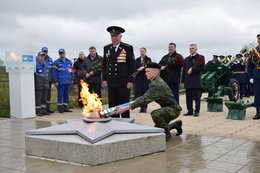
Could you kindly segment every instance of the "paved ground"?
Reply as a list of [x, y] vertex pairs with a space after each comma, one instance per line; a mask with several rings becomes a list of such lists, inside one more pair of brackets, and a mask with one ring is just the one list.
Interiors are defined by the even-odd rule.
[[[247, 115], [245, 120], [232, 120], [226, 119], [227, 113], [228, 111], [224, 105], [224, 112], [207, 112], [207, 105], [206, 101], [202, 101], [201, 106], [201, 112], [199, 117], [187, 116], [183, 116], [182, 114], [187, 112], [186, 108], [184, 95], [181, 95], [180, 100], [181, 105], [183, 109], [181, 114], [178, 119], [180, 119], [183, 121], [183, 125], [184, 133], [186, 134], [205, 135], [216, 136], [233, 138], [254, 140], [256, 141], [260, 141], [260, 120], [256, 121], [251, 119], [255, 114], [255, 108], [247, 108]], [[137, 123], [139, 123], [153, 126], [154, 125], [150, 116], [149, 113], [160, 106], [155, 103], [151, 103], [148, 107], [148, 111], [146, 114], [140, 113], [138, 108], [131, 112], [131, 116], [135, 118]], [[74, 110], [74, 112], [72, 113], [61, 114], [57, 113], [51, 116], [37, 117], [37, 120], [45, 121], [58, 122], [62, 122], [67, 119], [74, 118], [80, 118], [82, 110]], [[253, 101], [253, 97], [244, 99], [244, 101]]]
[[[244, 121], [225, 120], [226, 113], [206, 113], [205, 104], [203, 101], [201, 115], [197, 118], [180, 116], [184, 123], [184, 134], [179, 137], [174, 136], [171, 140], [167, 142], [167, 148], [165, 152], [158, 153], [97, 166], [84, 166], [55, 161], [38, 159], [25, 156], [24, 151], [24, 132], [31, 129], [39, 128], [48, 126], [54, 123], [61, 122], [67, 119], [72, 118], [72, 119], [81, 117], [81, 110], [76, 110], [72, 113], [62, 114], [56, 114], [49, 116], [23, 120], [10, 119], [0, 120], [0, 173], [55, 173], [59, 172], [66, 173], [124, 173], [133, 172], [138, 173], [149, 172], [154, 173], [160, 172], [164, 173], [173, 172], [199, 172], [197, 173], [212, 172], [221, 173], [223, 172], [256, 173], [260, 172], [260, 149], [259, 134], [260, 121], [255, 121], [251, 120], [254, 113], [253, 109], [248, 109], [248, 115]], [[149, 114], [139, 114], [137, 109], [132, 112], [132, 116], [136, 118], [136, 122], [149, 125], [153, 125]], [[153, 103], [149, 107], [148, 112], [159, 106]], [[180, 104], [184, 107], [183, 101], [184, 99], [182, 95]]]
[[4, 120], [0, 121], [0, 173], [56, 173], [60, 172], [65, 173], [131, 173], [146, 173], [191, 172], [196, 172], [200, 173], [209, 172], [223, 173], [221, 172], [258, 173], [260, 170], [260, 142], [255, 142], [246, 140], [207, 136], [188, 135], [184, 134], [179, 137], [175, 137], [168, 141], [166, 151], [158, 153], [130, 159], [97, 166], [85, 166], [72, 164], [61, 162], [38, 159], [24, 156], [24, 132], [28, 130], [48, 126], [51, 124], [35, 121], [34, 119], [24, 120], [16, 120]]

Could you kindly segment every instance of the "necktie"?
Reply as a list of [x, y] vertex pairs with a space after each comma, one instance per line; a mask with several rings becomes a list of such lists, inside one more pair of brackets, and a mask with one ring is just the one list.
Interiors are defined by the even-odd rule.
[[115, 51], [116, 47], [112, 47], [111, 52], [114, 53], [115, 53]]

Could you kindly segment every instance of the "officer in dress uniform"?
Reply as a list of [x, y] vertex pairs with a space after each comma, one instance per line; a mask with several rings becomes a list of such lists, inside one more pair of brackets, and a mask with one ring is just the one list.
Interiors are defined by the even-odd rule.
[[[135, 98], [137, 98], [143, 95], [144, 95], [148, 88], [150, 83], [148, 79], [146, 78], [145, 73], [145, 69], [147, 65], [147, 64], [151, 62], [151, 58], [149, 58], [146, 54], [146, 48], [142, 47], [144, 48], [140, 48], [140, 57], [138, 57], [135, 61], [136, 68], [137, 70], [135, 73]], [[140, 113], [146, 113], [147, 109], [147, 105], [142, 105], [144, 106], [140, 106]]]
[[136, 99], [133, 103], [128, 106], [124, 107], [118, 107], [117, 113], [121, 113], [126, 111], [130, 109], [134, 109], [143, 105], [149, 104], [150, 103], [154, 101], [162, 107], [151, 112], [151, 116], [155, 125], [155, 127], [157, 127], [165, 129], [166, 139], [167, 141], [171, 136], [170, 130], [174, 129], [178, 130], [177, 131], [176, 135], [178, 136], [182, 134], [182, 122], [183, 121], [179, 120], [170, 124], [169, 123], [173, 120], [177, 118], [179, 116], [182, 109], [176, 101], [174, 96], [171, 90], [168, 85], [164, 82], [164, 80], [160, 78], [159, 74], [161, 66], [158, 64], [153, 62], [148, 64], [147, 65], [145, 72], [146, 70], [146, 75], [147, 79], [151, 81], [149, 87], [149, 88], [146, 93], [142, 96]]
[[49, 113], [53, 113], [55, 112], [50, 109], [51, 98], [51, 94], [52, 82], [53, 82], [52, 80], [52, 76], [53, 62], [52, 58], [48, 55], [48, 48], [46, 47], [42, 47], [42, 50], [40, 51], [44, 52], [45, 56], [44, 60], [45, 62], [46, 67], [48, 71], [49, 81], [49, 88], [47, 92], [47, 106], [46, 111]]
[[66, 56], [65, 50], [61, 48], [58, 52], [60, 57], [54, 63], [53, 74], [53, 78], [54, 84], [58, 89], [58, 104], [57, 102], [58, 107], [58, 111], [59, 113], [68, 112], [72, 112], [69, 108], [68, 110], [69, 98], [70, 85], [72, 84], [74, 73], [72, 67], [72, 63]]
[[[199, 116], [200, 108], [201, 87], [201, 74], [204, 69], [205, 64], [205, 60], [204, 56], [197, 53], [197, 45], [195, 44], [191, 44], [190, 47], [190, 56], [186, 57], [184, 60], [183, 70], [182, 77], [182, 81], [186, 90], [186, 103], [188, 112], [183, 115], [185, 116], [189, 116], [194, 115], [194, 117], [195, 117]], [[195, 112], [193, 112], [193, 100], [195, 100]]]
[[168, 48], [168, 54], [167, 54], [161, 59], [159, 63], [162, 67], [161, 68], [161, 76], [164, 81], [168, 84], [172, 91], [175, 97], [178, 104], [179, 104], [179, 87], [181, 74], [181, 70], [183, 65], [183, 56], [176, 52], [176, 44], [174, 43], [169, 43]]
[[252, 87], [253, 87], [251, 83], [250, 84], [250, 79], [248, 73], [248, 65], [249, 53], [245, 53], [244, 56], [244, 62], [246, 67], [245, 70], [245, 89], [244, 96], [246, 97], [250, 97], [252, 92]]
[[[113, 107], [123, 103], [129, 102], [130, 98], [130, 90], [132, 89], [134, 80], [133, 74], [135, 70], [135, 60], [133, 48], [131, 45], [121, 42], [122, 35], [120, 34], [126, 32], [123, 28], [116, 26], [111, 26], [107, 28], [107, 30], [111, 36], [112, 43], [105, 46], [104, 49], [104, 54], [103, 59], [104, 57], [103, 74], [103, 86], [108, 87], [108, 91], [109, 107]], [[125, 112], [120, 115], [124, 118], [129, 118], [130, 116], [129, 110]], [[119, 115], [114, 115], [114, 117], [119, 117]]]
[[233, 74], [233, 79], [234, 77], [237, 81], [238, 80], [240, 88], [240, 99], [243, 99], [244, 94], [245, 82], [245, 69], [246, 67], [244, 63], [242, 57], [244, 56], [241, 54], [237, 54], [236, 57], [237, 58], [235, 62], [231, 65], [231, 70]]
[[250, 80], [250, 82], [254, 84], [254, 92], [255, 96], [254, 101], [254, 105], [256, 108], [256, 115], [252, 118], [255, 120], [260, 119], [260, 34], [257, 35], [257, 40], [258, 46], [252, 49], [248, 63], [248, 72]]
[[83, 67], [84, 59], [86, 58], [83, 51], [80, 51], [79, 54], [79, 56], [75, 62], [74, 61], [73, 68], [75, 76], [74, 80], [78, 87], [78, 107], [81, 108], [83, 107], [83, 104], [81, 100], [80, 101], [81, 97], [80, 95], [81, 89], [81, 85], [80, 81], [83, 80], [84, 80], [83, 71]]
[[35, 80], [35, 91], [36, 109], [36, 115], [39, 116], [46, 115], [50, 115], [50, 113], [46, 111], [47, 103], [47, 93], [49, 89], [49, 81], [48, 70], [48, 66], [45, 61], [44, 59], [45, 57], [45, 53], [41, 51], [42, 52], [39, 52], [37, 57], [36, 60], [36, 70], [34, 74]]

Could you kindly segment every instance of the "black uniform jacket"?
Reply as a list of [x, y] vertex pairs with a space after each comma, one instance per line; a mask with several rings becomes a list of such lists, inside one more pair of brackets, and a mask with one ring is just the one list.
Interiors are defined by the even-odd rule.
[[135, 59], [134, 55], [133, 48], [131, 45], [121, 42], [116, 51], [115, 52], [112, 44], [110, 44], [105, 46], [104, 49], [104, 54], [103, 59], [104, 57], [103, 66], [103, 81], [107, 81], [108, 85], [108, 87], [113, 88], [121, 87], [125, 88], [126, 87], [128, 82], [134, 82], [134, 78], [132, 75], [135, 70]]

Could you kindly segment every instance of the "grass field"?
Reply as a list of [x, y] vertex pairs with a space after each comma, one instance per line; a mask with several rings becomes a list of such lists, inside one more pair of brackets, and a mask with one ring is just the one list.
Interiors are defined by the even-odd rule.
[[1, 66], [0, 69], [0, 117], [8, 117], [10, 116], [9, 99], [9, 88], [8, 75], [5, 71], [5, 68]]
[[[9, 88], [8, 75], [3, 67], [0, 67], [0, 117], [10, 117], [10, 106], [9, 101], [10, 103], [9, 96]], [[78, 90], [76, 85], [72, 86], [71, 85], [70, 96], [69, 107], [72, 108], [77, 108], [78, 106], [78, 93], [77, 95]], [[55, 111], [57, 110], [57, 90], [54, 86], [52, 89], [51, 98], [51, 109]], [[103, 104], [107, 104], [108, 102], [107, 96], [102, 99]]]

